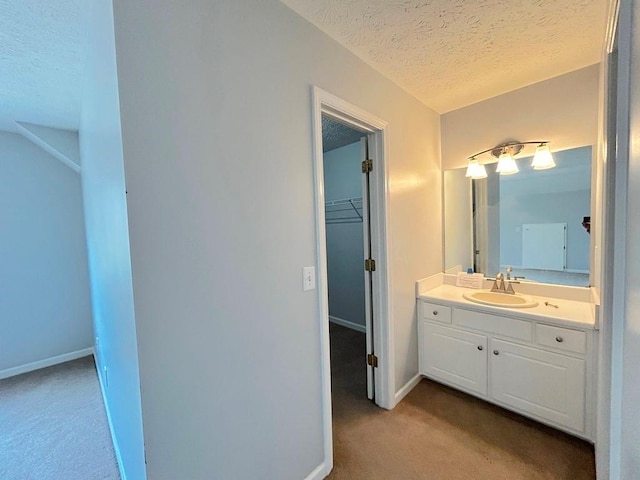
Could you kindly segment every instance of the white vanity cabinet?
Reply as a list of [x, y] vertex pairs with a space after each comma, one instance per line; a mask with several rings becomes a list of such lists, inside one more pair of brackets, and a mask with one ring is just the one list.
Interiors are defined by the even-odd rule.
[[421, 340], [423, 349], [427, 354], [421, 356], [421, 374], [442, 379], [475, 393], [486, 395], [487, 391], [487, 368], [486, 355], [488, 340], [486, 336], [480, 335], [427, 322], [424, 322], [421, 332]]
[[588, 329], [580, 330], [519, 317], [509, 310], [503, 314], [491, 314], [471, 309], [419, 300], [419, 361], [421, 374], [486, 400], [586, 439], [593, 439], [593, 429], [591, 397], [593, 362], [591, 358], [591, 333]]
[[490, 396], [496, 401], [514, 408], [521, 412], [544, 418], [580, 432], [584, 432], [585, 398], [585, 360], [492, 338], [491, 343], [489, 368], [491, 372], [491, 385]]

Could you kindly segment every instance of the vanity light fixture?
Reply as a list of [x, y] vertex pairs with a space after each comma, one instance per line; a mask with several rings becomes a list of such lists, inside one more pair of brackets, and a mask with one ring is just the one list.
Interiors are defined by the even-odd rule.
[[479, 179], [486, 178], [487, 175], [485, 166], [479, 162], [478, 157], [486, 153], [489, 153], [498, 160], [496, 172], [502, 175], [512, 175], [519, 171], [515, 158], [526, 146], [536, 144], [538, 145], [531, 165], [533, 169], [540, 170], [552, 168], [556, 166], [552, 155], [549, 149], [547, 141], [532, 141], [528, 142], [510, 142], [479, 152], [468, 158], [468, 166], [465, 176], [474, 179]]
[[531, 164], [532, 168], [536, 170], [542, 170], [552, 168], [556, 166], [552, 155], [546, 143], [540, 143], [537, 148]]
[[472, 157], [473, 158], [469, 159], [467, 170], [465, 176], [474, 179], [479, 179], [486, 178], [487, 174], [485, 166], [479, 163], [478, 160]]

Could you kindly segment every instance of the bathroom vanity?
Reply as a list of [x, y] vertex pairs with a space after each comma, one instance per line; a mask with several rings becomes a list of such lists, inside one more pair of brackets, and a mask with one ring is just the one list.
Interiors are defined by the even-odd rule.
[[481, 304], [468, 300], [464, 294], [474, 290], [455, 286], [455, 276], [446, 274], [437, 279], [417, 283], [419, 358], [420, 373], [427, 377], [574, 435], [592, 441], [595, 435], [596, 313], [590, 289], [539, 285], [520, 285], [531, 302], [538, 305], [527, 308], [514, 308]]

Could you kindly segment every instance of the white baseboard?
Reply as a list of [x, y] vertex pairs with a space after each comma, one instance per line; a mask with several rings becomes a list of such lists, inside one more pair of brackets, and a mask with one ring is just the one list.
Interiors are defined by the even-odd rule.
[[325, 462], [323, 462], [315, 468], [305, 479], [306, 480], [321, 480], [325, 478], [329, 475], [330, 471], [331, 470], [327, 471], [327, 470]]
[[64, 354], [42, 360], [0, 371], [0, 380], [51, 366], [91, 355], [93, 354], [93, 348], [87, 348]]
[[340, 317], [329, 316], [329, 321], [336, 324], [343, 326], [347, 328], [361, 332], [366, 333], [366, 326], [359, 324], [346, 320], [339, 318]]
[[403, 387], [396, 392], [395, 397], [395, 406], [407, 395], [415, 388], [422, 378], [422, 374], [416, 374], [413, 378], [406, 383]]
[[102, 373], [102, 369], [98, 362], [98, 359], [94, 351], [93, 353], [101, 391], [109, 428], [119, 471], [121, 480], [127, 480], [126, 472], [125, 472], [119, 446], [115, 435], [109, 406], [106, 395]]

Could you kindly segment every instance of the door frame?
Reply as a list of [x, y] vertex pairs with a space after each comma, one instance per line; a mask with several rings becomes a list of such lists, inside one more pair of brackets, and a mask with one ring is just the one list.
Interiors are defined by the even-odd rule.
[[[616, 38], [618, 31], [618, 19], [619, 3], [615, 0], [610, 3], [607, 18], [608, 22], [602, 57], [602, 65], [600, 73], [599, 122], [598, 140], [593, 178], [595, 195], [592, 217], [592, 227], [591, 264], [596, 267], [591, 269], [590, 284], [596, 286], [600, 299], [600, 305], [596, 307], [598, 331], [597, 340], [597, 378], [595, 440], [595, 453], [596, 473], [598, 478], [616, 478], [619, 473], [620, 448], [616, 442], [612, 443], [612, 438], [619, 440], [619, 426], [611, 422], [612, 418], [620, 419], [618, 390], [613, 386], [614, 372], [614, 360], [618, 353], [614, 352], [614, 342], [621, 346], [620, 333], [614, 341], [613, 295], [614, 271], [610, 266], [614, 265], [616, 225], [615, 220], [616, 189], [615, 185], [617, 144], [618, 96], [617, 91], [618, 79], [611, 76], [611, 71], [617, 71], [618, 66]], [[619, 132], [624, 136], [626, 132]]]
[[322, 115], [327, 116], [357, 130], [367, 133], [369, 138], [369, 156], [374, 162], [374, 168], [370, 178], [371, 231], [372, 251], [376, 264], [376, 271], [373, 277], [373, 310], [374, 350], [378, 358], [378, 367], [375, 377], [375, 389], [376, 405], [389, 410], [395, 406], [393, 347], [393, 332], [391, 327], [390, 266], [387, 253], [390, 249], [388, 212], [387, 208], [389, 195], [388, 180], [387, 122], [348, 102], [313, 85], [312, 96], [313, 161], [314, 165], [317, 257], [316, 264], [318, 271], [318, 303], [321, 338], [320, 362], [321, 366], [325, 468], [327, 473], [333, 468], [333, 452], [329, 320], [325, 212], [324, 178], [322, 140]]

